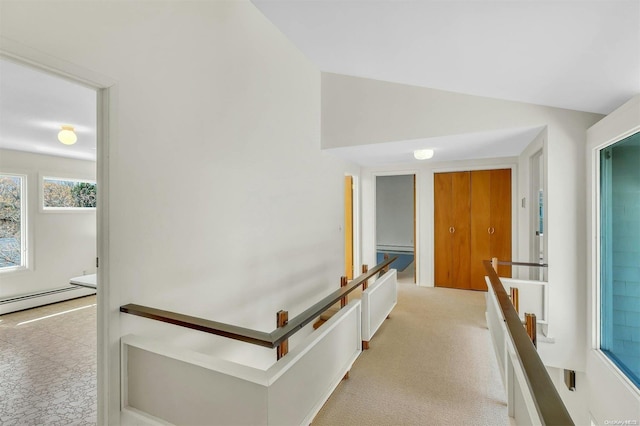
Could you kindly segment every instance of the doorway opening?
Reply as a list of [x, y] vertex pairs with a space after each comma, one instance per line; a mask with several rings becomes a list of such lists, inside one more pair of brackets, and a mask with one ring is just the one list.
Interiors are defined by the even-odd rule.
[[[76, 417], [62, 419], [69, 422], [98, 422], [98, 416], [105, 420], [106, 405], [101, 400], [107, 393], [99, 388], [99, 383], [105, 384], [107, 356], [99, 357], [108, 335], [105, 306], [109, 305], [103, 289], [98, 287], [98, 258], [106, 261], [106, 244], [100, 242], [107, 229], [105, 214], [107, 202], [106, 161], [103, 155], [106, 151], [108, 89], [112, 84], [94, 73], [19, 46], [7, 43], [0, 53], [3, 81], [11, 86], [11, 92], [2, 87], [2, 132], [0, 169], [16, 172], [23, 170], [25, 186], [25, 235], [22, 254], [27, 261], [20, 274], [3, 273], [1, 296], [17, 295], [5, 304], [6, 312], [21, 311], [1, 325], [14, 327], [12, 333], [23, 332], [47, 336], [46, 356], [42, 355], [38, 367], [48, 372], [41, 379], [51, 385], [55, 381], [75, 379], [75, 386], [83, 386], [82, 395], [69, 395], [66, 399], [55, 398], [45, 409], [50, 410], [53, 404], [88, 407], [88, 412], [73, 411]], [[66, 146], [58, 133], [72, 125], [77, 140]], [[72, 278], [92, 276], [93, 287], [71, 285]], [[28, 398], [37, 394], [26, 389], [21, 394]], [[59, 304], [44, 307], [46, 314], [39, 313], [37, 306]], [[39, 384], [26, 381], [18, 381], [25, 386]], [[12, 283], [10, 278], [19, 276], [19, 282]], [[71, 388], [63, 383], [55, 382], [62, 388]], [[93, 405], [86, 397], [94, 394]], [[24, 407], [35, 406], [27, 400]], [[43, 409], [41, 421], [48, 416]], [[39, 404], [46, 402], [41, 394]], [[16, 318], [32, 316], [24, 321]], [[20, 356], [20, 348], [16, 348], [16, 356]], [[41, 414], [30, 412], [31, 417]]]
[[401, 175], [376, 175], [376, 204], [375, 208], [376, 216], [376, 263], [382, 262], [386, 253], [391, 257], [396, 256], [397, 260], [392, 263], [391, 268], [397, 269], [399, 281], [410, 282], [414, 284], [417, 282], [417, 253], [416, 178], [416, 174], [405, 174]]

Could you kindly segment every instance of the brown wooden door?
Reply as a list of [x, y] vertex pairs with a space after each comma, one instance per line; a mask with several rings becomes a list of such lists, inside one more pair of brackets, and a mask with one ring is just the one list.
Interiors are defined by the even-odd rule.
[[[512, 200], [511, 195], [511, 169], [491, 170], [491, 208], [491, 249], [490, 258], [496, 257], [500, 260], [505, 261], [511, 261], [512, 247], [512, 218], [511, 204]], [[498, 276], [511, 277], [511, 267], [502, 265], [498, 267]]]
[[434, 266], [435, 270], [434, 277], [435, 286], [443, 286], [448, 287], [450, 282], [450, 272], [452, 261], [452, 240], [449, 230], [451, 226], [452, 204], [452, 173], [438, 173], [434, 175]]
[[[484, 278], [486, 274], [482, 261], [496, 257], [500, 260], [511, 261], [511, 170], [507, 169], [471, 171], [471, 276], [470, 280], [472, 289], [487, 291], [487, 286]], [[499, 266], [498, 271], [500, 276], [511, 277], [511, 266]]]
[[471, 172], [471, 254], [471, 270], [470, 287], [475, 290], [487, 290], [487, 286], [484, 278], [486, 274], [482, 261], [491, 259], [491, 209], [492, 205], [490, 196], [491, 192], [491, 182], [492, 172], [489, 170]]
[[344, 223], [345, 249], [345, 276], [349, 279], [353, 279], [353, 232], [353, 176], [345, 176], [344, 185], [344, 207], [345, 211], [344, 216], [345, 225]]
[[435, 286], [469, 289], [470, 265], [470, 172], [457, 172], [455, 173], [439, 173], [434, 175], [434, 230], [435, 252], [434, 260], [435, 272]]

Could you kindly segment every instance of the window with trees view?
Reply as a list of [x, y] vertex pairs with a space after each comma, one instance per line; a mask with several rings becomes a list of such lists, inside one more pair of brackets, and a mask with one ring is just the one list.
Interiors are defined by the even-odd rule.
[[24, 206], [25, 194], [25, 177], [17, 175], [0, 174], [0, 270], [6, 270], [12, 268], [24, 267], [26, 262], [25, 249], [25, 210]]
[[43, 177], [43, 207], [46, 209], [71, 209], [96, 208], [96, 186], [95, 182], [67, 179], [48, 177]]

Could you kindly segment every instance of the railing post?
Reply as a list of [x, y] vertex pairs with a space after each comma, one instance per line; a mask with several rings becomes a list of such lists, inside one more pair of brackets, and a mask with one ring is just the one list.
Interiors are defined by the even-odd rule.
[[[281, 310], [277, 312], [277, 328], [284, 327], [288, 322], [288, 311]], [[277, 360], [281, 359], [284, 356], [288, 353], [288, 339], [282, 342], [281, 344], [277, 346]]]
[[[368, 287], [368, 280], [365, 280], [362, 285], [362, 289], [363, 291], [367, 289]], [[364, 264], [362, 266], [362, 272], [363, 274], [368, 272], [368, 265]]]
[[[346, 276], [342, 276], [341, 278], [340, 287], [346, 287], [348, 283], [348, 279]], [[343, 298], [342, 296], [340, 303], [340, 307], [342, 308], [346, 306], [348, 301], [348, 296], [344, 296]]]
[[514, 287], [510, 287], [510, 295], [511, 301], [517, 313], [519, 313], [519, 289]]
[[533, 344], [537, 349], [537, 330], [536, 315], [533, 313], [525, 313], [525, 323], [527, 334], [531, 339]]

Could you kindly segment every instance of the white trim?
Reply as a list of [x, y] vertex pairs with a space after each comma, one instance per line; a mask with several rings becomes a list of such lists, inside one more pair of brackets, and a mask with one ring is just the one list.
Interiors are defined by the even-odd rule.
[[638, 95], [587, 130], [586, 160], [586, 182], [587, 246], [585, 264], [587, 268], [587, 295], [588, 299], [587, 310], [587, 375], [591, 383], [589, 391], [589, 412], [593, 423], [601, 424], [605, 421], [618, 418], [622, 415], [630, 419], [640, 419], [640, 389], [599, 349], [600, 335], [600, 223], [601, 219], [600, 208], [600, 150], [640, 131], [640, 95]]
[[34, 247], [30, 238], [32, 226], [29, 226], [32, 221], [31, 214], [29, 214], [28, 203], [29, 193], [28, 174], [20, 173], [14, 173], [6, 172], [0, 169], [0, 176], [12, 177], [20, 179], [20, 260], [21, 264], [17, 266], [5, 267], [0, 269], [0, 274], [7, 274], [25, 271], [32, 269], [32, 254]]

